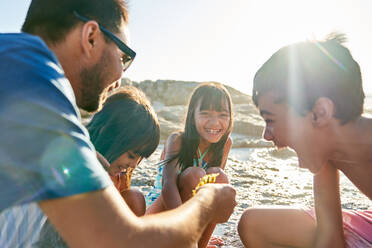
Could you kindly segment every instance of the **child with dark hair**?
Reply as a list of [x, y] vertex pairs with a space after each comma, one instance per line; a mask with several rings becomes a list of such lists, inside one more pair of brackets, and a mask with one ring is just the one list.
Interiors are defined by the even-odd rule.
[[108, 173], [128, 205], [137, 216], [141, 216], [145, 214], [146, 207], [144, 196], [138, 190], [130, 189], [131, 179], [132, 172], [144, 157], [147, 158], [153, 153], [159, 144], [160, 134], [159, 125], [156, 114], [143, 92], [134, 87], [126, 86], [116, 91], [115, 94], [108, 98], [101, 111], [96, 114], [87, 126], [91, 139], [97, 151], [105, 157], [109, 163], [109, 167], [105, 166]]
[[[228, 179], [224, 171], [228, 155], [232, 144], [230, 136], [233, 122], [232, 117], [232, 105], [230, 96], [227, 90], [221, 84], [215, 83], [204, 83], [197, 87], [193, 92], [189, 101], [184, 131], [171, 134], [164, 148], [161, 158], [163, 161], [159, 168], [159, 175], [155, 183], [154, 191], [147, 196], [148, 202], [153, 203], [147, 211], [147, 214], [155, 213], [175, 208], [192, 197], [192, 191], [199, 182], [201, 178], [207, 174], [220, 173], [216, 180], [217, 183], [228, 183]], [[215, 227], [215, 223], [211, 223], [204, 232], [199, 242], [198, 247], [206, 247]], [[223, 242], [217, 239], [218, 242]]]
[[[143, 157], [149, 157], [155, 150], [159, 144], [160, 134], [159, 125], [156, 114], [143, 92], [136, 88], [131, 86], [125, 86], [115, 91], [115, 93], [108, 98], [100, 111], [96, 113], [87, 126], [92, 142], [96, 149], [99, 160], [110, 176], [112, 181], [131, 210], [138, 216], [144, 216], [146, 209], [145, 199], [141, 191], [130, 188], [132, 172], [141, 161]], [[36, 247], [68, 247], [65, 243], [48, 220], [42, 227]]]
[[342, 210], [340, 198], [339, 170], [364, 194], [372, 200], [372, 162], [372, 119], [362, 116], [364, 97], [360, 68], [346, 47], [341, 44], [346, 40], [343, 34], [332, 34], [324, 41], [309, 41], [286, 46], [277, 51], [257, 72], [254, 79], [253, 100], [266, 123], [264, 138], [274, 143], [278, 148], [289, 147], [296, 151], [300, 167], [309, 169], [314, 175], [314, 196], [315, 208], [307, 210], [300, 209], [254, 208], [245, 210], [238, 225], [239, 234], [245, 247], [372, 247], [372, 211], [364, 210]]

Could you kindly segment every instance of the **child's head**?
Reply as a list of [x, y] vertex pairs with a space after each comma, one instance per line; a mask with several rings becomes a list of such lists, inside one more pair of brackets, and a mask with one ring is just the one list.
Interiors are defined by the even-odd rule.
[[[160, 134], [159, 125], [156, 114], [153, 109], [150, 103], [146, 98], [143, 92], [134, 87], [126, 86], [116, 91], [116, 93], [108, 98], [101, 111], [96, 114], [87, 126], [92, 142], [97, 150], [107, 159], [112, 166], [118, 163], [118, 170], [127, 169], [123, 167], [135, 167], [142, 157], [149, 157], [154, 151], [159, 144]], [[125, 161], [133, 161], [132, 165], [125, 164]]]
[[257, 72], [254, 80], [253, 99], [266, 123], [264, 138], [273, 142], [278, 147], [288, 146], [294, 149], [299, 157], [299, 166], [307, 168], [316, 173], [328, 160], [333, 148], [330, 137], [337, 125], [341, 126], [360, 117], [363, 109], [364, 96], [359, 65], [352, 57], [348, 49], [341, 45], [345, 36], [337, 35], [325, 41], [319, 42], [315, 41], [298, 43], [282, 48], [273, 55]]
[[232, 106], [230, 94], [222, 84], [216, 83], [204, 83], [195, 88], [189, 100], [184, 132], [186, 136], [192, 139], [198, 139], [203, 138], [212, 143], [222, 142], [225, 143], [227, 138], [230, 134], [232, 129]]
[[214, 155], [210, 164], [213, 166], [219, 166], [221, 162], [224, 146], [231, 132], [233, 123], [232, 116], [232, 104], [230, 95], [224, 86], [218, 83], [203, 83], [194, 90], [189, 100], [187, 113], [185, 123], [185, 128], [182, 137], [182, 147], [179, 156], [179, 161], [181, 169], [183, 170], [192, 164], [192, 161], [196, 154], [200, 142], [205, 141], [211, 144], [209, 149], [209, 153]]
[[256, 105], [259, 97], [265, 93], [270, 92], [274, 93], [277, 97], [276, 101], [289, 104], [300, 114], [305, 114], [312, 110], [317, 99], [321, 97], [329, 98], [335, 104], [335, 110], [334, 117], [340, 120], [341, 124], [344, 124], [359, 117], [363, 111], [364, 95], [360, 69], [358, 64], [353, 58], [348, 49], [341, 44], [345, 41], [345, 36], [341, 34], [332, 34], [324, 41], [310, 41], [293, 44], [282, 48], [272, 55], [257, 72], [254, 79], [253, 94], [253, 100]]

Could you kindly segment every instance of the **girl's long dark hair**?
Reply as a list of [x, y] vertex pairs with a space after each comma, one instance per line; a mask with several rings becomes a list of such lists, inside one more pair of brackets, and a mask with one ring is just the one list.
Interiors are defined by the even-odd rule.
[[108, 98], [101, 111], [96, 114], [87, 126], [92, 142], [97, 150], [111, 163], [129, 150], [131, 150], [142, 157], [149, 157], [154, 151], [159, 144], [160, 134], [158, 119], [150, 103], [147, 99], [143, 92], [136, 88], [131, 86], [127, 86], [120, 89], [114, 94]]
[[188, 104], [188, 109], [185, 122], [185, 128], [181, 135], [182, 140], [181, 149], [179, 153], [170, 159], [171, 160], [178, 158], [178, 165], [182, 171], [189, 167], [193, 167], [193, 159], [197, 157], [197, 150], [200, 140], [200, 136], [195, 125], [195, 110], [200, 100], [200, 110], [207, 110], [223, 111], [223, 103], [226, 102], [230, 116], [230, 120], [229, 125], [225, 133], [220, 140], [216, 143], [211, 144], [208, 152], [212, 154], [212, 158], [208, 164], [209, 167], [220, 166], [221, 164], [225, 144], [231, 132], [233, 123], [232, 112], [232, 104], [230, 95], [227, 90], [222, 84], [216, 83], [203, 83], [194, 89]]

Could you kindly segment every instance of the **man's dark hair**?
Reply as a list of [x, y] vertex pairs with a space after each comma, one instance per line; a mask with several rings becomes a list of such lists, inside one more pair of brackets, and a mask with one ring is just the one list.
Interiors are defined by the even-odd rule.
[[332, 100], [335, 106], [335, 112], [334, 117], [338, 119], [344, 124], [359, 117], [363, 113], [364, 96], [361, 74], [359, 65], [353, 58], [350, 52], [346, 47], [342, 45], [346, 40], [345, 34], [332, 33], [323, 41], [310, 41], [293, 44], [282, 48], [272, 55], [270, 59], [264, 63], [255, 75], [252, 98], [257, 107], [259, 96], [267, 92], [272, 92], [279, 96], [276, 102], [284, 102], [295, 108], [298, 113], [303, 114], [311, 111], [317, 99], [321, 97], [326, 97]]
[[81, 15], [96, 21], [103, 26], [115, 33], [119, 33], [121, 24], [128, 22], [128, 15], [126, 3], [122, 0], [32, 0], [30, 7], [29, 7], [25, 21], [22, 27], [22, 31], [39, 36], [47, 43], [54, 44], [64, 40], [69, 31], [81, 21], [74, 16], [73, 12], [75, 11]]

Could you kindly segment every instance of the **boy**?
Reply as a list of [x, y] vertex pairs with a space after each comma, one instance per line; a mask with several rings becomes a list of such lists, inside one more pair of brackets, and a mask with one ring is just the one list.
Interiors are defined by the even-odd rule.
[[363, 194], [372, 199], [372, 119], [361, 116], [363, 110], [364, 96], [359, 65], [353, 58], [347, 48], [342, 45], [346, 36], [339, 34], [332, 34], [324, 41], [311, 41], [294, 44], [281, 48], [259, 69], [254, 78], [253, 99], [266, 123], [264, 138], [273, 142], [279, 148], [288, 146], [297, 152], [300, 167], [309, 169], [314, 175], [314, 193], [315, 211], [310, 211], [291, 209], [249, 209], [244, 212], [239, 223], [238, 230], [245, 247], [372, 247], [372, 211], [341, 211], [339, 185], [339, 171], [343, 172]]

